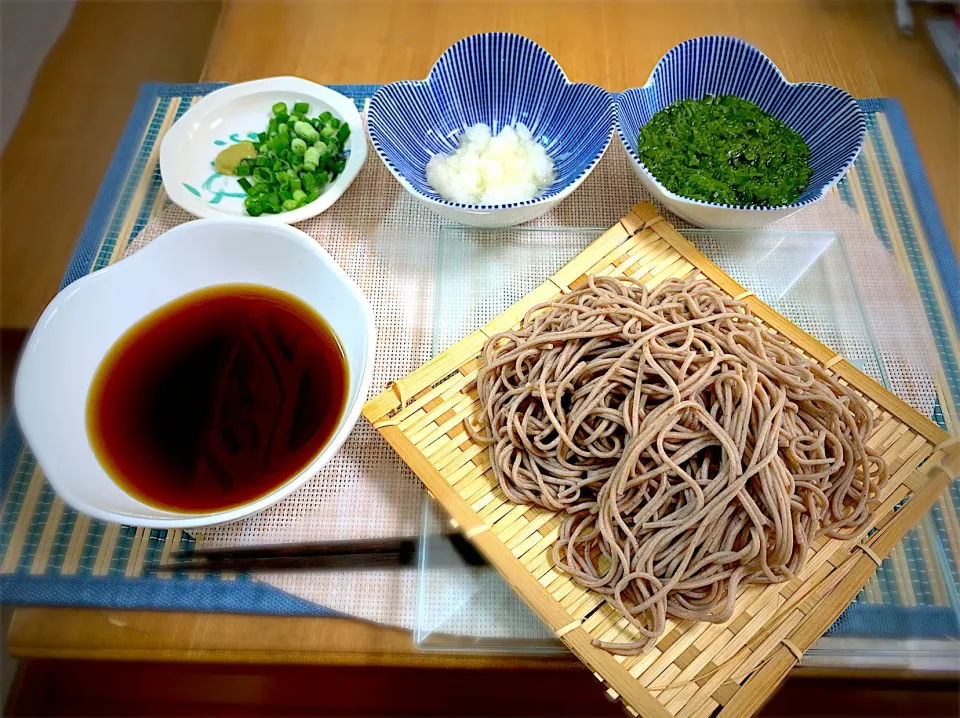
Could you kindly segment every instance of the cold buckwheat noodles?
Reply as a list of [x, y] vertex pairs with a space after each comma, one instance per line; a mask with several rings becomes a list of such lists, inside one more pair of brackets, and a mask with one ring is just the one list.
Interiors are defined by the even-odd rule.
[[632, 655], [648, 649], [663, 632], [667, 616], [723, 623], [731, 617], [739, 585], [788, 581], [801, 570], [809, 547], [817, 536], [852, 538], [868, 522], [887, 474], [885, 462], [865, 444], [873, 429], [873, 415], [863, 400], [755, 319], [747, 307], [705, 280], [668, 280], [651, 291], [630, 278], [590, 277], [588, 285], [528, 311], [519, 329], [494, 335], [485, 345], [477, 382], [483, 421], [479, 430], [466, 423], [474, 439], [489, 444], [494, 473], [508, 499], [568, 513], [553, 551], [555, 564], [583, 586], [599, 592], [640, 632], [637, 641], [595, 644], [617, 654]]

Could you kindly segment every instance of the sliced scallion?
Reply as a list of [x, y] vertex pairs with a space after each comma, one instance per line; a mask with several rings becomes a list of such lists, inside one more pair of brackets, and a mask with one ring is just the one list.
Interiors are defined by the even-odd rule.
[[345, 145], [350, 135], [350, 127], [326, 110], [315, 117], [309, 117], [310, 106], [308, 102], [298, 101], [289, 106], [282, 101], [272, 105], [265, 132], [258, 133], [252, 143], [258, 156], [242, 160], [237, 166], [238, 183], [246, 194], [244, 205], [248, 215], [275, 214], [305, 205], [317, 199], [327, 183], [333, 181], [346, 165]]

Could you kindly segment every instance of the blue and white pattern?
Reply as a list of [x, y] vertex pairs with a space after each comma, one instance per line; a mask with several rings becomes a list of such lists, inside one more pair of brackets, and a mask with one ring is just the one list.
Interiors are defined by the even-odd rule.
[[426, 181], [425, 166], [433, 154], [456, 152], [459, 134], [476, 123], [486, 123], [496, 135], [504, 126], [523, 122], [554, 159], [557, 181], [538, 198], [520, 203], [486, 206], [482, 209], [505, 209], [540, 204], [572, 190], [600, 160], [613, 135], [613, 112], [608, 92], [598, 86], [570, 82], [554, 58], [536, 43], [518, 34], [488, 33], [463, 38], [443, 53], [424, 81], [401, 81], [382, 86], [373, 96], [368, 111], [368, 128], [374, 147], [385, 164], [407, 190], [428, 203], [457, 208], [478, 208], [482, 206], [447, 202]]
[[[857, 158], [866, 134], [865, 119], [855, 99], [841, 89], [821, 83], [789, 83], [770, 59], [754, 47], [735, 37], [712, 36], [692, 39], [675, 46], [656, 65], [644, 87], [626, 90], [615, 99], [618, 130], [624, 146], [631, 158], [652, 181], [656, 180], [639, 159], [636, 150], [638, 133], [655, 113], [682, 99], [700, 99], [707, 95], [733, 95], [752, 102], [799, 133], [811, 150], [810, 163], [813, 173], [810, 185], [797, 202], [785, 207], [750, 207], [755, 211], [795, 210], [820, 199], [836, 184]], [[688, 199], [688, 202], [706, 206], [730, 208], [734, 206]]]

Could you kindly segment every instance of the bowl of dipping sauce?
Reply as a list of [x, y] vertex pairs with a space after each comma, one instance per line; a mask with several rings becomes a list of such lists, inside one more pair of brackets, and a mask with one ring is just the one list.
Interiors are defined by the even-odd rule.
[[375, 333], [371, 307], [357, 286], [313, 239], [293, 227], [240, 220], [197, 220], [172, 229], [129, 258], [68, 285], [47, 307], [27, 343], [15, 378], [15, 408], [23, 433], [51, 485], [68, 505], [97, 519], [154, 528], [198, 527], [234, 520], [276, 503], [314, 476], [342, 445], [356, 421], [371, 381]]
[[608, 91], [594, 85], [570, 82], [554, 57], [530, 39], [511, 33], [488, 33], [462, 38], [441, 55], [425, 80], [394, 82], [381, 87], [371, 100], [366, 119], [374, 150], [406, 191], [441, 216], [458, 223], [483, 227], [510, 227], [543, 215], [572, 193], [583, 182], [602, 157], [613, 135], [613, 110]]

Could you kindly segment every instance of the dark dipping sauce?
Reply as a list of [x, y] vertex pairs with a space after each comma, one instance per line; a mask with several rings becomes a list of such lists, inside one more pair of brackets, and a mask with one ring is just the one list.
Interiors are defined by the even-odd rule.
[[220, 285], [187, 294], [149, 314], [121, 336], [98, 366], [87, 402], [86, 426], [95, 454], [108, 473], [122, 488], [143, 502], [159, 508], [188, 512], [208, 512], [238, 506], [267, 494], [293, 478], [319, 454], [335, 432], [345, 408], [349, 371], [341, 343], [326, 322], [304, 302], [282, 291], [256, 285]]

